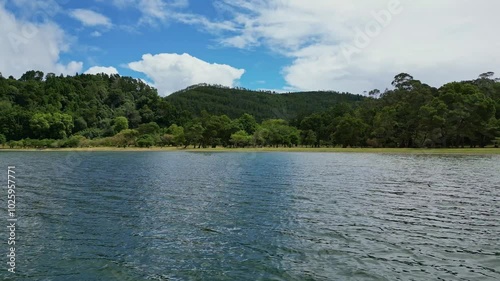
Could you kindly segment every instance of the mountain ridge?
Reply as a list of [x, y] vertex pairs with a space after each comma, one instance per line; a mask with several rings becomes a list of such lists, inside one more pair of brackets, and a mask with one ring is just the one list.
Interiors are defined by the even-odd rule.
[[231, 118], [237, 118], [246, 113], [253, 115], [259, 121], [276, 118], [288, 120], [318, 112], [322, 112], [339, 103], [356, 103], [365, 99], [365, 96], [331, 91], [312, 91], [281, 93], [273, 93], [269, 91], [259, 91], [240, 88], [233, 88], [216, 85], [198, 84], [176, 92], [164, 98], [174, 106], [193, 113], [198, 116], [204, 111], [217, 115], [227, 115]]

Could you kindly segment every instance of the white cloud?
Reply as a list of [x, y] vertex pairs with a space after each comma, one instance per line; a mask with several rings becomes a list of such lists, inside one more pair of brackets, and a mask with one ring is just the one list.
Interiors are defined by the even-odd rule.
[[170, 54], [165, 53], [155, 55], [147, 54], [143, 55], [141, 61], [133, 62], [127, 64], [132, 70], [146, 74], [154, 83], [161, 95], [167, 95], [192, 85], [201, 83], [218, 84], [228, 86], [235, 86], [236, 81], [244, 74], [245, 70], [235, 68], [231, 66], [223, 64], [209, 63], [194, 57], [188, 54]]
[[150, 24], [154, 25], [157, 21], [165, 21], [167, 18], [168, 12], [167, 14], [166, 4], [161, 0], [140, 0], [137, 4], [137, 8], [141, 11], [142, 15], [140, 21], [141, 25], [143, 23]]
[[[174, 19], [176, 14], [175, 10], [187, 7], [189, 4], [188, 0], [111, 0], [111, 4], [120, 9], [125, 9], [129, 8], [136, 9], [140, 12], [139, 24], [157, 25], [159, 23], [163, 23], [170, 19]], [[104, 2], [104, 0], [95, 0], [99, 2]]]
[[28, 17], [33, 17], [37, 19], [42, 21], [52, 17], [63, 10], [60, 4], [65, 4], [58, 0], [11, 0], [14, 5], [20, 8], [20, 12], [23, 16]]
[[5, 76], [13, 75], [15, 77], [19, 77], [28, 70], [40, 70], [46, 72], [69, 74], [73, 75], [77, 72], [81, 71], [83, 63], [74, 61], [64, 64], [60, 62], [60, 54], [69, 50], [69, 38], [60, 27], [49, 21], [42, 23], [32, 23], [25, 20], [21, 20], [5, 9], [3, 3], [0, 1], [0, 43], [0, 71]]
[[95, 37], [101, 37], [102, 35], [102, 33], [98, 31], [95, 31], [91, 33], [90, 36]]
[[[136, 3], [136, 0], [112, 0], [111, 3], [117, 7], [120, 8], [126, 8], [132, 6]], [[108, 0], [96, 0], [99, 2], [108, 2]]]
[[[156, 26], [159, 24], [167, 24], [173, 21], [185, 24], [201, 26], [206, 31], [213, 33], [218, 33], [221, 31], [236, 31], [233, 22], [229, 21], [213, 21], [202, 15], [185, 12], [182, 10], [189, 6], [189, 0], [114, 0], [110, 1], [100, 0], [94, 0], [98, 2], [108, 2], [119, 9], [135, 9], [139, 11], [140, 15], [138, 21], [138, 25], [147, 25]], [[123, 28], [134, 31], [136, 31], [137, 26], [123, 26]], [[26, 0], [17, 0], [20, 1], [28, 1]]]
[[[497, 54], [500, 46], [500, 37], [495, 36], [500, 20], [496, 12], [500, 7], [500, 1], [488, 1], [481, 4], [464, 0], [417, 1], [405, 0], [359, 0], [355, 1], [339, 0], [286, 0], [253, 1], [237, 0], [221, 0], [217, 6], [226, 17], [225, 21], [231, 21], [235, 31], [225, 32], [220, 41], [225, 45], [241, 48], [264, 46], [289, 58], [293, 61], [283, 69], [283, 76], [290, 87], [303, 90], [329, 89], [359, 93], [375, 88], [383, 89], [390, 84], [392, 77], [401, 72], [408, 72], [416, 78], [435, 86], [454, 80], [470, 79], [485, 71], [500, 71], [500, 58]], [[386, 13], [395, 7], [396, 13]], [[368, 41], [361, 34], [368, 34]], [[350, 47], [359, 45], [356, 50]]]
[[101, 14], [91, 10], [85, 9], [75, 9], [70, 12], [71, 16], [79, 21], [84, 25], [93, 27], [94, 26], [98, 26], [111, 27], [112, 25], [111, 20], [107, 17]]
[[110, 75], [113, 74], [119, 74], [118, 70], [114, 67], [113, 67], [94, 66], [93, 66], [86, 71], [85, 74], [98, 74], [102, 73]]

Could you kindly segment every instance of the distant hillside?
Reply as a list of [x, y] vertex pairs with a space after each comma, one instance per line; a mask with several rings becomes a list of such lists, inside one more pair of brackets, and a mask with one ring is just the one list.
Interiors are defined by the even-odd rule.
[[299, 144], [318, 147], [327, 145], [386, 147], [481, 147], [492, 144], [499, 147], [500, 138], [500, 80], [493, 78], [494, 72], [482, 73], [477, 80], [449, 83], [437, 89], [425, 84], [406, 73], [396, 75], [392, 84], [395, 88], [381, 93], [377, 90], [372, 91], [371, 97], [333, 92], [312, 92], [277, 94], [216, 86], [196, 85], [164, 98], [160, 97], [155, 89], [136, 79], [105, 74], [93, 75], [57, 76], [53, 74], [30, 70], [19, 79], [0, 77], [0, 148], [7, 143], [11, 148], [40, 147], [117, 146], [136, 145], [140, 146], [163, 145], [224, 146], [275, 145], [290, 146]]
[[211, 114], [218, 115], [226, 114], [231, 118], [237, 118], [246, 113], [253, 115], [259, 121], [272, 118], [278, 118], [289, 120], [301, 116], [305, 116], [317, 112], [322, 112], [339, 103], [357, 103], [365, 98], [362, 96], [343, 93], [331, 92], [305, 92], [281, 94], [275, 94], [268, 92], [254, 91], [243, 89], [238, 89], [216, 86], [200, 85], [202, 86], [193, 86], [184, 90], [174, 93], [166, 98], [174, 107], [191, 112], [198, 116], [204, 109]]

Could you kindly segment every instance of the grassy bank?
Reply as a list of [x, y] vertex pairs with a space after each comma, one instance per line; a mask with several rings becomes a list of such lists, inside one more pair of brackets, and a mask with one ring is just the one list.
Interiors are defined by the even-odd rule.
[[94, 147], [92, 148], [73, 148], [19, 149], [0, 148], [0, 152], [5, 151], [38, 151], [42, 152], [47, 151], [78, 151], [82, 152], [103, 151], [115, 152], [128, 151], [144, 151], [184, 152], [305, 152], [328, 153], [368, 153], [391, 154], [436, 154], [491, 155], [495, 154], [500, 155], [500, 148], [456, 148], [434, 149], [395, 148], [308, 148], [304, 147], [290, 148], [285, 148], [281, 147], [277, 148], [272, 148], [268, 147], [264, 148], [206, 148], [198, 149], [188, 148], [166, 147], [162, 148], [158, 147], [146, 148], [130, 147], [126, 148], [110, 147]]

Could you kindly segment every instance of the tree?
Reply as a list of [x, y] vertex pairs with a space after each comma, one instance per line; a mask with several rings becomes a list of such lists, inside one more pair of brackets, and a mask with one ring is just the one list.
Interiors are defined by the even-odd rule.
[[405, 90], [410, 90], [412, 86], [413, 76], [410, 75], [406, 73], [400, 73], [394, 77], [394, 79], [391, 85], [398, 89]]
[[137, 145], [144, 148], [145, 147], [150, 148], [148, 147], [154, 146], [155, 142], [155, 138], [152, 135], [146, 134], [141, 136], [137, 139]]
[[74, 126], [73, 118], [71, 115], [62, 113], [56, 113], [52, 114], [52, 123], [50, 127], [51, 134], [49, 138], [59, 139], [63, 139], [69, 136], [70, 136]]
[[375, 115], [373, 123], [374, 129], [372, 133], [379, 144], [383, 147], [394, 147], [398, 146], [397, 133], [400, 127], [399, 121], [397, 115], [397, 111], [395, 107], [387, 106], [383, 108]]
[[253, 136], [253, 144], [256, 146], [262, 147], [263, 146], [269, 145], [268, 141], [269, 131], [267, 128], [263, 128], [262, 126], [258, 126]]
[[445, 103], [441, 100], [437, 98], [434, 98], [431, 103], [425, 105], [420, 108], [419, 113], [419, 117], [420, 121], [419, 125], [419, 129], [423, 134], [421, 141], [420, 147], [426, 146], [427, 147], [434, 147], [437, 145], [442, 145], [446, 146], [446, 140], [445, 142], [446, 132], [446, 117], [448, 113], [448, 110]]
[[232, 143], [237, 147], [245, 147], [249, 145], [252, 141], [252, 136], [248, 134], [245, 130], [241, 130], [231, 135], [231, 143]]
[[34, 115], [33, 116], [30, 121], [30, 127], [33, 132], [34, 136], [40, 138], [45, 138], [49, 136], [49, 130], [51, 125], [50, 122], [51, 117], [50, 114], [46, 114], [38, 113]]
[[293, 145], [298, 145], [300, 137], [300, 133], [297, 128], [289, 126], [285, 120], [279, 119], [271, 119], [263, 122], [260, 129], [264, 131], [265, 135], [261, 133], [264, 138], [266, 143], [273, 146], [281, 146], [279, 145], [290, 147]]
[[495, 73], [493, 72], [485, 72], [487, 73], [483, 73], [479, 75], [479, 79], [492, 79], [492, 77], [493, 77]]
[[363, 123], [361, 119], [354, 117], [350, 115], [345, 115], [347, 116], [342, 117], [339, 123], [333, 136], [337, 144], [341, 144], [344, 148], [349, 146], [353, 147], [358, 146], [364, 146], [364, 138], [365, 130], [367, 129], [367, 125]]
[[146, 134], [150, 135], [154, 135], [158, 133], [160, 129], [159, 125], [155, 122], [152, 122], [148, 123], [139, 125], [138, 129], [137, 129], [141, 135], [146, 135]]
[[146, 103], [139, 111], [139, 113], [141, 117], [141, 121], [146, 123], [147, 122], [153, 122], [155, 118], [155, 116], [154, 112], [150, 109], [148, 105]]
[[185, 147], [186, 147], [191, 144], [196, 148], [196, 145], [202, 146], [201, 145], [200, 141], [203, 139], [203, 135], [204, 129], [200, 122], [196, 122], [188, 125], [185, 134], [185, 140], [186, 138]]
[[139, 137], [139, 133], [137, 130], [131, 129], [126, 129], [124, 130], [123, 130], [114, 137], [117, 146], [126, 147], [137, 144], [136, 143], [138, 135]]
[[84, 118], [80, 116], [81, 117], [78, 117], [74, 118], [74, 132], [78, 132], [86, 130], [88, 127], [88, 125]]
[[377, 89], [373, 89], [375, 90], [372, 90], [368, 93], [370, 97], [377, 98], [380, 96], [381, 92], [381, 91]]
[[7, 143], [7, 139], [6, 139], [5, 135], [1, 134], [0, 135], [0, 144], [2, 147]]
[[307, 130], [307, 131], [302, 132], [302, 144], [308, 146], [314, 146], [317, 142], [317, 137], [315, 132], [311, 130]]
[[52, 79], [56, 77], [57, 76], [53, 73], [47, 73], [45, 77], [46, 80]]
[[113, 122], [114, 126], [114, 131], [118, 133], [129, 128], [128, 120], [126, 117], [120, 116], [118, 117], [116, 117]]
[[173, 145], [173, 135], [169, 134], [162, 134], [164, 135], [160, 136], [158, 144], [162, 147], [169, 146], [169, 145]]
[[45, 138], [61, 139], [65, 138], [70, 135], [74, 127], [73, 120], [72, 116], [67, 114], [57, 113], [37, 113], [31, 118], [30, 123], [30, 127], [33, 132], [34, 136], [40, 139]]
[[465, 82], [455, 82], [444, 85], [439, 91], [439, 97], [447, 106], [446, 123], [450, 138], [449, 141], [452, 145], [462, 147], [466, 144], [473, 146], [479, 145], [483, 146], [490, 141], [488, 136], [489, 126], [491, 119], [495, 118], [495, 104], [493, 100], [480, 91], [478, 87], [472, 84]]
[[247, 134], [252, 135], [256, 130], [258, 124], [257, 123], [255, 119], [252, 115], [245, 113], [237, 120], [237, 122], [240, 128], [244, 130]]
[[21, 76], [20, 81], [28, 81], [32, 80], [37, 81], [42, 81], [44, 77], [44, 73], [40, 71], [36, 71], [33, 70], [29, 71], [28, 71]]
[[175, 124], [174, 124], [170, 126], [167, 131], [169, 133], [167, 134], [171, 136], [171, 144], [175, 146], [179, 146], [185, 143], [186, 139], [184, 131], [184, 128]]

